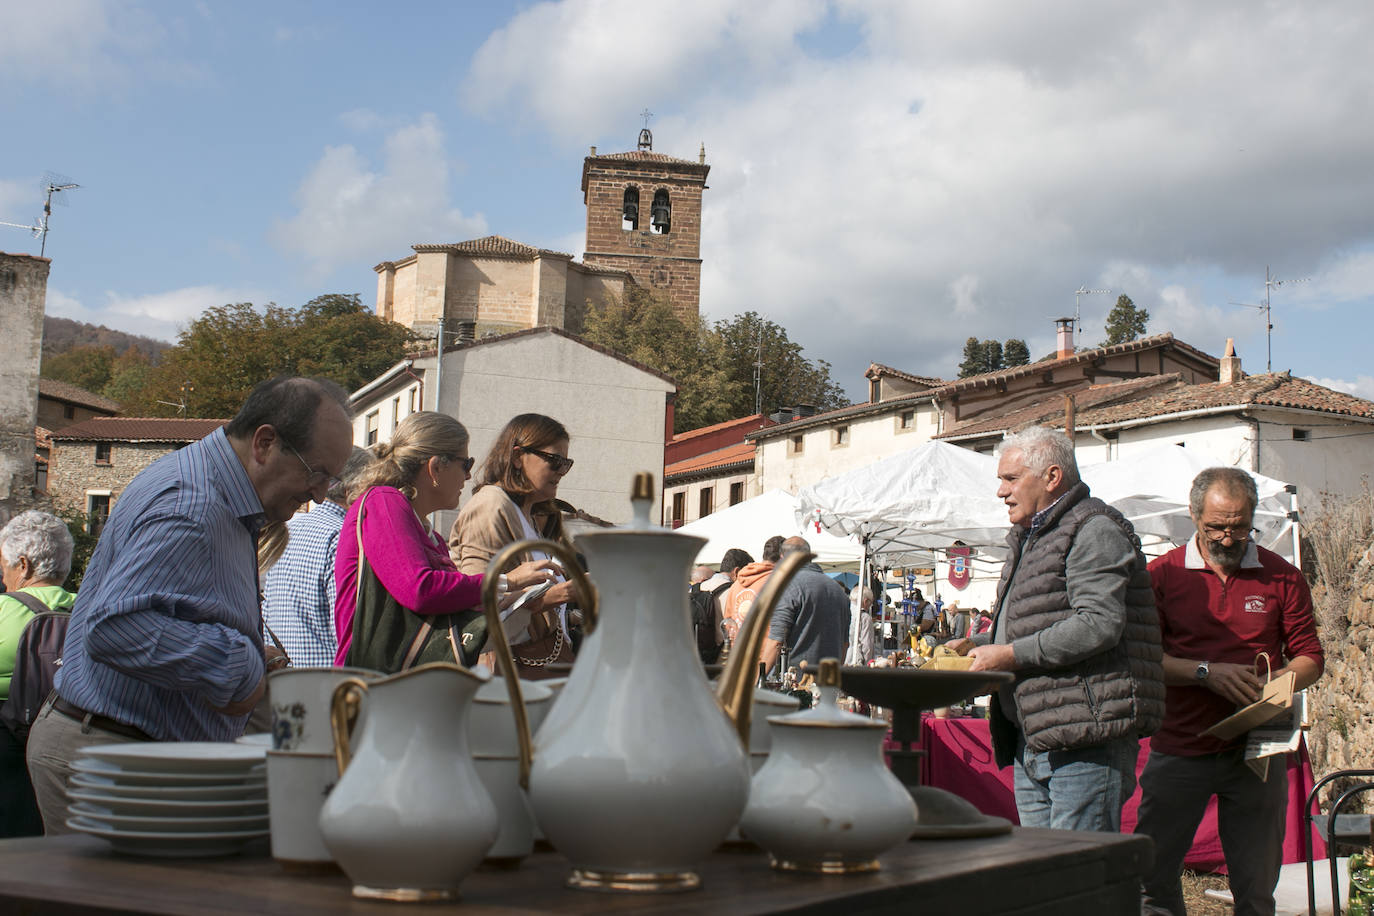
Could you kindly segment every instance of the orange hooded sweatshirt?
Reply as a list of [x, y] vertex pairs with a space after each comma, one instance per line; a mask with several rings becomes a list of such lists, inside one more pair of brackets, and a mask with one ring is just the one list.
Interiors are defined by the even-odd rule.
[[727, 622], [727, 628], [733, 635], [746, 617], [764, 582], [772, 572], [774, 566], [773, 562], [753, 562], [739, 569], [732, 587], [726, 592], [723, 616]]

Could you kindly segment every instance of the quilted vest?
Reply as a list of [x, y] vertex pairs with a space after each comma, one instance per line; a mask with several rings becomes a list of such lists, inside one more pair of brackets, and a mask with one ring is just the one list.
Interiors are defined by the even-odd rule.
[[[1066, 576], [1067, 555], [1081, 527], [1090, 519], [1104, 514], [1122, 529], [1136, 549], [1126, 594], [1126, 623], [1122, 639], [1113, 647], [1063, 670], [1029, 669], [1018, 671], [1012, 690], [1028, 749], [1039, 752], [1093, 746], [1124, 737], [1150, 736], [1161, 725], [1165, 704], [1160, 627], [1146, 562], [1131, 524], [1117, 510], [1089, 494], [1087, 485], [1079, 481], [1054, 507], [1044, 525], [1029, 539], [1025, 528], [1014, 527], [1008, 536], [1009, 555], [998, 588], [998, 606], [1008, 642], [1035, 633], [1071, 615]], [[1014, 749], [998, 747], [998, 758], [1010, 761]]]

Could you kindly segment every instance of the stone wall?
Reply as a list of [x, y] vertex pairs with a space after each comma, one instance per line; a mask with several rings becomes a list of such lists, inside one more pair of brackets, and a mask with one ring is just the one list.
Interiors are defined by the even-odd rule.
[[177, 445], [165, 442], [111, 442], [109, 464], [96, 464], [94, 442], [69, 441], [55, 443], [50, 456], [49, 481], [49, 495], [56, 513], [84, 516], [86, 509], [86, 495], [88, 490], [111, 491], [111, 510], [120, 493], [137, 474], [156, 460], [174, 450]]
[[1310, 731], [1308, 741], [1316, 777], [1341, 769], [1374, 767], [1374, 544], [1368, 544], [1353, 564], [1349, 587], [1328, 588], [1320, 583], [1314, 591], [1322, 641], [1327, 658], [1324, 677], [1308, 691]]
[[0, 253], [0, 508], [12, 512], [29, 508], [35, 498], [35, 427], [46, 285], [50, 263], [46, 258]]

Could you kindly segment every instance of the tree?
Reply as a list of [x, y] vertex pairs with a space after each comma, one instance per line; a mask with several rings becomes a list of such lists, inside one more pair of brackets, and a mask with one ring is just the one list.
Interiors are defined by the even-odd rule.
[[959, 365], [959, 377], [964, 378], [979, 374], [984, 371], [984, 353], [981, 341], [977, 338], [971, 336], [965, 342], [962, 361]]
[[347, 390], [357, 389], [403, 358], [413, 335], [404, 326], [375, 317], [355, 295], [330, 294], [315, 298], [297, 310], [269, 304], [261, 310], [246, 302], [210, 308], [181, 332], [177, 344], [163, 353], [162, 362], [148, 374], [146, 384], [129, 395], [124, 412], [151, 416], [232, 417], [254, 385], [277, 374], [315, 375], [331, 379]]
[[1144, 335], [1149, 317], [1148, 311], [1135, 306], [1129, 296], [1122, 293], [1109, 314], [1105, 328], [1107, 337], [1100, 346], [1108, 346], [1135, 340]]
[[720, 341], [700, 317], [686, 318], [679, 315], [663, 296], [632, 288], [624, 297], [612, 297], [600, 307], [589, 308], [584, 321], [583, 336], [590, 341], [672, 376], [679, 386], [674, 411], [674, 430], [678, 432], [718, 422], [730, 416], [731, 403], [736, 400], [729, 375], [722, 367], [724, 360]]
[[718, 320], [713, 329], [724, 345], [724, 367], [729, 374], [733, 399], [727, 413], [714, 422], [755, 414], [755, 362], [761, 363], [757, 403], [764, 414], [782, 407], [804, 404], [827, 410], [847, 405], [849, 401], [842, 386], [831, 378], [831, 364], [824, 360], [807, 358], [801, 345], [790, 340], [786, 329], [750, 310], [727, 320]]
[[[1030, 359], [1024, 341], [1012, 339], [1007, 342], [1007, 350], [1004, 351], [1003, 344], [993, 339], [981, 340], [975, 337], [969, 337], [965, 343], [962, 360], [959, 366], [959, 377], [964, 378], [984, 373], [997, 371], [1010, 365], [1022, 365]], [[1007, 355], [1011, 352], [1015, 352], [1020, 362], [1010, 362]], [[1019, 349], [1012, 346], [1019, 345]]]
[[988, 340], [983, 342], [985, 372], [993, 372], [1004, 368], [1004, 353], [1002, 344], [995, 340]]
[[1030, 354], [1028, 346], [1024, 340], [1014, 338], [1006, 340], [1004, 348], [1004, 363], [1006, 368], [1030, 364]]
[[115, 347], [108, 345], [101, 346], [81, 345], [43, 360], [40, 374], [46, 378], [71, 384], [96, 394], [101, 394], [111, 379], [113, 364], [117, 358]]

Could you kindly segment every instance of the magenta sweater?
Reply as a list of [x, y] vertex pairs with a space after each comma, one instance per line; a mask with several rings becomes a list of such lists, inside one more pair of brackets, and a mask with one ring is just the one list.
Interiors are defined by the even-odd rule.
[[[453, 564], [446, 543], [437, 533], [426, 531], [404, 494], [394, 487], [376, 486], [366, 494], [367, 511], [362, 528], [363, 546], [368, 562], [383, 586], [400, 604], [420, 614], [441, 614], [479, 606], [483, 575], [464, 575]], [[339, 538], [335, 566], [336, 597], [335, 618], [339, 644], [334, 664], [343, 665], [350, 647], [356, 599], [358, 567], [357, 512], [363, 501], [360, 497], [348, 508]]]

